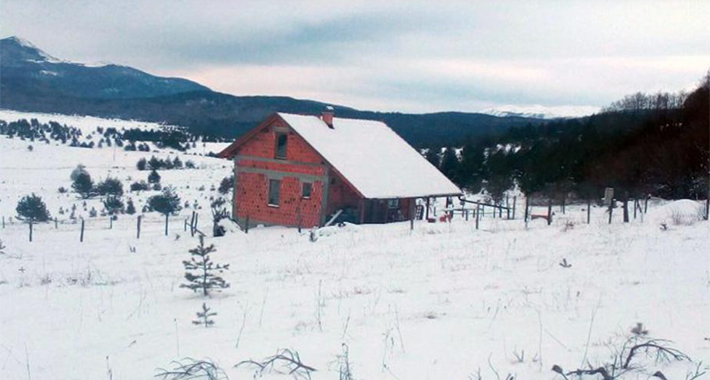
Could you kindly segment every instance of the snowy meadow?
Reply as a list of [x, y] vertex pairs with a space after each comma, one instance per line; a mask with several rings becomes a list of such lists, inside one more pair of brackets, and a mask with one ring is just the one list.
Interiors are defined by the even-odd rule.
[[[655, 340], [667, 353], [647, 347], [638, 350], [627, 367], [616, 363], [624, 378], [648, 379], [658, 370], [669, 380], [689, 380], [707, 370], [710, 359], [710, 277], [708, 250], [710, 224], [699, 217], [703, 205], [690, 200], [650, 202], [648, 213], [624, 225], [618, 212], [610, 225], [603, 208], [593, 207], [591, 224], [586, 224], [586, 205], [569, 205], [564, 215], [556, 206], [554, 222], [497, 219], [486, 215], [478, 228], [458, 215], [449, 223], [403, 223], [322, 228], [315, 239], [292, 228], [258, 227], [245, 234], [231, 224], [225, 237], [212, 238], [210, 202], [217, 198], [220, 181], [232, 172], [231, 162], [188, 152], [161, 150], [130, 152], [107, 147], [92, 149], [37, 143], [29, 150], [27, 141], [0, 136], [0, 214], [5, 220], [0, 233], [0, 379], [178, 379], [168, 373], [200, 360], [219, 366], [217, 378], [408, 379], [579, 379], [567, 372], [613, 366], [615, 358], [628, 358], [630, 344]], [[187, 206], [170, 220], [169, 235], [164, 235], [164, 218], [158, 213], [141, 211], [148, 198], [159, 191], [128, 192], [130, 184], [149, 175], [135, 167], [139, 159], [153, 156], [194, 161], [196, 168], [160, 171], [162, 187], [171, 186]], [[230, 286], [207, 297], [179, 286], [186, 283], [183, 262], [200, 242], [184, 225], [193, 212], [199, 214], [198, 227], [207, 234], [205, 244], [214, 244], [213, 262], [231, 265], [221, 275]], [[102, 206], [99, 196], [83, 201], [71, 189], [70, 173], [80, 163], [95, 179], [118, 178], [139, 212], [119, 215], [115, 221], [100, 213]], [[33, 193], [42, 197], [56, 222], [35, 224], [33, 242], [28, 242], [28, 225], [16, 220], [15, 208], [20, 197]], [[216, 312], [209, 327], [193, 323], [204, 305]], [[280, 359], [262, 369], [258, 365], [276, 354], [299, 354], [295, 364]], [[74, 219], [58, 212], [76, 206]], [[140, 240], [136, 235], [137, 216], [143, 217]], [[86, 230], [80, 243], [80, 218], [85, 220]], [[595, 372], [582, 378], [603, 378]], [[92, 207], [100, 214], [89, 216]]]

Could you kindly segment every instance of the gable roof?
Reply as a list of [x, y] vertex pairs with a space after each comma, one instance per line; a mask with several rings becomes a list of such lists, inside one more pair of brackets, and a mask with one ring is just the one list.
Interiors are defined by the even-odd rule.
[[461, 194], [461, 190], [405, 141], [384, 123], [376, 121], [338, 118], [333, 117], [333, 129], [317, 116], [311, 116], [277, 113], [299, 135], [308, 143], [365, 198], [376, 199], [455, 195]]

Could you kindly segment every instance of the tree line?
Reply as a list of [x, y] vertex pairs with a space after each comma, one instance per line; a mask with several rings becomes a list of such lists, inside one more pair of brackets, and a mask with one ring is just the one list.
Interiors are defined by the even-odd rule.
[[617, 199], [640, 198], [650, 195], [674, 199], [684, 198], [701, 199], [708, 196], [708, 138], [710, 107], [710, 72], [692, 92], [646, 94], [636, 93], [613, 103], [594, 116], [575, 119], [559, 119], [542, 124], [512, 128], [498, 137], [488, 137], [468, 142], [459, 148], [432, 147], [425, 152], [425, 157], [460, 187], [472, 192], [485, 189], [497, 203], [507, 190], [517, 187], [526, 194], [540, 194], [547, 197], [559, 197], [574, 196], [586, 199], [599, 199], [606, 187], [616, 188]]

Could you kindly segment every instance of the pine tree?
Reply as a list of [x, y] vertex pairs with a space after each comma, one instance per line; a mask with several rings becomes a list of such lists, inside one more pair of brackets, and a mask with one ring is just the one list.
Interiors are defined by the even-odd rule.
[[37, 222], [47, 222], [51, 217], [46, 207], [46, 205], [40, 197], [33, 194], [32, 195], [23, 197], [18, 203], [16, 210], [18, 219], [27, 222], [29, 226], [29, 241], [32, 242], [33, 238], [33, 224]]
[[76, 193], [77, 193], [84, 199], [88, 198], [92, 196], [94, 192], [94, 184], [89, 173], [85, 171], [80, 171], [75, 177], [72, 187]]
[[224, 177], [220, 183], [218, 190], [220, 194], [226, 194], [231, 190], [232, 190], [234, 186], [235, 178], [232, 174], [231, 176]]
[[189, 251], [192, 256], [189, 260], [182, 261], [186, 270], [185, 279], [189, 282], [186, 284], [181, 284], [180, 287], [188, 288], [196, 292], [201, 291], [204, 296], [208, 296], [211, 290], [218, 291], [230, 286], [223, 278], [219, 276], [223, 271], [229, 269], [229, 264], [224, 265], [216, 264], [210, 259], [209, 254], [215, 252], [216, 250], [213, 244], [205, 247], [204, 242], [204, 236], [199, 236], [200, 245]]
[[97, 184], [96, 189], [99, 195], [106, 195], [110, 196], [119, 197], [123, 195], [123, 187], [122, 182], [118, 179], [108, 177], [104, 181]]
[[148, 178], [148, 182], [152, 184], [159, 183], [160, 183], [161, 178], [157, 171], [154, 168], [149, 175]]
[[136, 213], [136, 209], [131, 198], [130, 197], [127, 201], [126, 208], [125, 212], [130, 215], [132, 215]]
[[107, 196], [103, 203], [107, 213], [110, 215], [115, 215], [119, 213], [123, 212], [124, 205], [120, 197], [114, 196]]
[[140, 158], [137, 163], [136, 166], [139, 171], [143, 171], [146, 170], [147, 164], [147, 160], [144, 158]]
[[[153, 196], [148, 199], [147, 204], [150, 210], [159, 212], [165, 216], [165, 235], [168, 236], [168, 230], [169, 216], [178, 212], [181, 208], [181, 201], [177, 194], [169, 187], [164, 189], [162, 194]], [[159, 185], [158, 183], [154, 184], [154, 188]]]
[[17, 218], [31, 224], [39, 222], [47, 222], [50, 218], [50, 214], [46, 206], [41, 197], [34, 194], [34, 193], [28, 196], [24, 196], [18, 203], [16, 208]]
[[198, 325], [202, 325], [206, 328], [214, 324], [214, 320], [210, 318], [217, 315], [217, 312], [212, 312], [210, 308], [209, 309], [203, 301], [202, 310], [203, 311], [199, 311], [195, 314], [197, 315], [197, 319], [192, 321], [193, 324]]
[[445, 151], [442, 158], [440, 168], [441, 172], [449, 178], [453, 182], [459, 184], [459, 167], [460, 163], [454, 148], [448, 147]]
[[176, 169], [181, 169], [183, 168], [183, 164], [181, 160], [180, 160], [178, 156], [177, 155], [173, 161], [173, 167]]

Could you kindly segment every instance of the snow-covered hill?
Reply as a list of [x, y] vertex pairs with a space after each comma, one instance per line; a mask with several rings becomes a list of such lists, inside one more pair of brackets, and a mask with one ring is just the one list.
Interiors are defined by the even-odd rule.
[[[218, 250], [210, 256], [215, 262], [232, 264], [223, 275], [232, 287], [205, 299], [179, 286], [184, 282], [183, 262], [198, 240], [184, 229], [184, 221], [197, 211], [199, 229], [210, 233], [212, 216], [209, 207], [221, 179], [232, 172], [230, 161], [173, 151], [137, 152], [38, 144], [30, 152], [25, 141], [0, 136], [0, 215], [5, 221], [0, 237], [5, 247], [0, 254], [0, 379], [149, 379], [161, 368], [174, 368], [174, 360], [207, 359], [219, 365], [231, 379], [254, 378], [254, 366], [233, 366], [246, 359], [260, 360], [285, 347], [298, 352], [303, 363], [313, 367], [312, 380], [338, 379], [345, 349], [354, 379], [509, 379], [564, 379], [549, 369], [557, 364], [566, 370], [606, 364], [640, 322], [650, 337], [665, 338], [696, 361], [708, 362], [710, 328], [708, 321], [710, 278], [707, 266], [708, 222], [698, 220], [698, 202], [651, 202], [648, 214], [624, 225], [618, 212], [609, 226], [605, 209], [594, 207], [589, 226], [584, 205], [569, 205], [564, 216], [558, 208], [551, 227], [538, 218], [527, 226], [519, 217], [510, 221], [485, 215], [479, 228], [457, 215], [451, 223], [404, 223], [326, 228], [313, 243], [308, 233], [282, 227], [256, 228], [245, 234], [234, 229], [226, 237], [205, 239]], [[137, 215], [120, 215], [112, 225], [106, 216], [89, 217], [88, 209], [102, 210], [101, 199], [80, 200], [73, 192], [58, 193], [58, 187], [70, 188], [70, 171], [82, 163], [96, 180], [112, 176], [127, 185], [148, 175], [134, 167], [139, 158], [154, 156], [195, 160], [197, 169], [159, 171], [164, 186], [173, 186], [187, 207], [170, 220], [170, 236], [164, 236], [162, 216], [144, 212], [140, 239], [136, 238]], [[17, 199], [32, 192], [42, 197], [59, 222], [34, 226], [34, 242], [28, 242], [28, 226], [14, 219]], [[645, 369], [623, 378], [646, 379], [658, 369], [669, 379], [683, 379], [696, 365], [686, 361], [667, 363], [640, 355], [633, 361]], [[214, 327], [206, 328], [191, 323], [204, 302], [216, 312]], [[83, 244], [80, 240], [80, 222], [64, 212], [74, 205], [86, 224]], [[128, 192], [139, 210], [154, 191]], [[292, 377], [267, 371], [263, 379], [287, 379]], [[542, 206], [532, 214], [546, 213]], [[518, 197], [518, 211], [525, 201]]]
[[549, 106], [535, 105], [525, 106], [506, 105], [492, 108], [479, 111], [483, 113], [501, 117], [521, 117], [541, 119], [570, 118], [581, 117], [591, 115], [600, 111], [600, 107], [590, 106]]
[[129, 120], [100, 118], [89, 116], [74, 115], [52, 114], [32, 112], [24, 112], [4, 109], [0, 109], [0, 119], [9, 122], [23, 119], [27, 120], [36, 119], [41, 123], [48, 123], [52, 121], [74, 127], [78, 128], [85, 134], [89, 134], [95, 132], [98, 127], [105, 129], [110, 128], [116, 128], [117, 130], [128, 129], [151, 130], [163, 130], [167, 128], [181, 128], [179, 127], [157, 123]]

